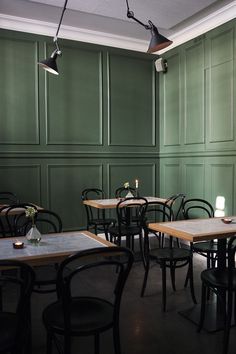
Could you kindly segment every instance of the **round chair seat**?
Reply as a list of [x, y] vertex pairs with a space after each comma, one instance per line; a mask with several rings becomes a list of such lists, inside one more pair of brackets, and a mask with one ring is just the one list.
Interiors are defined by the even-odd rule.
[[[73, 298], [70, 309], [71, 309], [70, 315], [71, 321], [71, 329], [70, 331], [71, 335], [76, 334], [81, 334], [81, 335], [90, 333], [91, 334], [95, 334], [98, 330], [99, 332], [104, 331], [113, 326], [113, 305], [107, 301], [98, 298], [88, 297], [76, 297], [78, 298]], [[64, 318], [62, 306], [62, 302], [54, 302], [45, 309], [43, 313], [43, 320], [46, 328], [53, 328], [53, 330], [60, 334], [64, 333], [65, 329], [64, 322]]]
[[[114, 226], [109, 228], [109, 232], [111, 235], [120, 236], [135, 235], [140, 233], [140, 227], [138, 227], [133, 225], [131, 226], [122, 226], [119, 230], [119, 227], [118, 226]], [[121, 232], [118, 231], [120, 230]]]
[[101, 219], [103, 218], [99, 219], [101, 218], [97, 219], [92, 219], [90, 223], [95, 225], [99, 225], [103, 224], [104, 225], [108, 225], [112, 224], [116, 222], [116, 220], [111, 218]]
[[167, 248], [157, 248], [159, 249], [151, 250], [150, 253], [150, 257], [161, 261], [180, 261], [185, 260], [191, 256], [191, 251], [181, 248], [171, 248], [173, 249]]
[[203, 242], [197, 242], [193, 244], [193, 250], [197, 252], [208, 253], [216, 253], [218, 252], [217, 243], [213, 243], [209, 241], [205, 241]]
[[[228, 282], [228, 269], [221, 270], [216, 268], [210, 268], [212, 269], [207, 269], [203, 271], [202, 270], [201, 277], [202, 281], [204, 282], [211, 287], [222, 288], [227, 288], [229, 287]], [[235, 290], [236, 292], [236, 268], [233, 272], [233, 290]]]

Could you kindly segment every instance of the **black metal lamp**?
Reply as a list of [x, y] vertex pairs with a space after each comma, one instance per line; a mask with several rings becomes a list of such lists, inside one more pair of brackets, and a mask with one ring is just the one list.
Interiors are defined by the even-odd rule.
[[58, 35], [61, 24], [68, 0], [65, 0], [64, 6], [62, 11], [60, 20], [58, 26], [56, 34], [53, 40], [53, 41], [55, 44], [56, 48], [48, 59], [43, 60], [37, 63], [41, 66], [41, 67], [47, 71], [56, 75], [60, 75], [59, 74], [56, 61], [57, 57], [62, 55], [62, 53], [58, 45], [57, 38], [58, 40]]
[[146, 29], [151, 31], [151, 35], [152, 35], [149, 46], [147, 51], [148, 53], [152, 53], [160, 50], [165, 48], [174, 42], [161, 35], [156, 27], [149, 19], [148, 24], [145, 24], [135, 17], [133, 11], [130, 11], [129, 7], [128, 0], [126, 0], [127, 10], [127, 17], [132, 19], [143, 26]]

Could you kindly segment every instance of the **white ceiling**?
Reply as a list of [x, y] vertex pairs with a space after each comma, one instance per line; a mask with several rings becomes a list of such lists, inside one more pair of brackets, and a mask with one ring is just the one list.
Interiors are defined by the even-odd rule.
[[[67, 7], [63, 19], [61, 28], [59, 33], [59, 37], [66, 37], [66, 33], [62, 30], [71, 28], [75, 31], [77, 29], [82, 30], [83, 34], [87, 31], [90, 36], [91, 42], [95, 41], [96, 33], [101, 33], [110, 38], [113, 36], [116, 40], [119, 36], [125, 42], [132, 41], [140, 42], [144, 49], [150, 38], [150, 33], [141, 26], [131, 19], [127, 18], [126, 0], [68, 0]], [[175, 43], [179, 43], [177, 39], [179, 34], [183, 34], [188, 29], [193, 28], [196, 23], [202, 25], [202, 32], [206, 31], [209, 19], [227, 10], [229, 19], [236, 17], [236, 1], [222, 0], [129, 0], [130, 9], [134, 12], [135, 16], [145, 24], [150, 20], [157, 26], [159, 32], [173, 40]], [[42, 29], [41, 34], [55, 34], [55, 27], [59, 21], [62, 9], [64, 5], [64, 0], [0, 0], [0, 27], [5, 28], [12, 25], [14, 30], [20, 28], [14, 28], [14, 19], [24, 18], [29, 26], [29, 21], [40, 22], [44, 28], [51, 23], [54, 30], [49, 33], [45, 33]], [[218, 20], [214, 26], [221, 22]], [[31, 31], [36, 33], [37, 31], [32, 29]], [[6, 19], [9, 21], [6, 26]], [[83, 40], [82, 37], [77, 40]], [[24, 31], [24, 25], [22, 29]]]

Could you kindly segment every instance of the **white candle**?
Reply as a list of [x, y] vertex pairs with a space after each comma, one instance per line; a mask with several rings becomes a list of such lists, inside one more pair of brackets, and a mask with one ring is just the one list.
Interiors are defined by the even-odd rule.
[[138, 189], [139, 182], [137, 178], [135, 181], [135, 188]]

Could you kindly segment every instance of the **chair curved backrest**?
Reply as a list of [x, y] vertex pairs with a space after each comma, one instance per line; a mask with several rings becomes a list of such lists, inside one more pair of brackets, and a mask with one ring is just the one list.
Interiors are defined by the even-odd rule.
[[19, 201], [17, 197], [14, 193], [10, 192], [0, 192], [0, 204], [5, 204], [10, 205], [19, 203]]
[[131, 187], [126, 188], [123, 186], [118, 188], [117, 188], [115, 192], [115, 197], [118, 198], [125, 198], [129, 191], [130, 192], [133, 194], [134, 197], [136, 193], [136, 189]]
[[173, 211], [171, 205], [165, 202], [149, 202], [146, 207], [145, 214], [145, 227], [148, 228], [148, 224], [151, 223], [161, 222], [165, 222], [173, 220]]
[[171, 215], [172, 219], [170, 220], [175, 221], [182, 218], [181, 211], [182, 213], [183, 208], [183, 204], [186, 196], [182, 193], [178, 193], [169, 197], [166, 202], [166, 204], [167, 204], [171, 207], [172, 211]]
[[[59, 266], [57, 280], [57, 290], [58, 298], [62, 300], [65, 324], [65, 329], [70, 331], [70, 306], [72, 297], [81, 297], [86, 307], [86, 299], [93, 300], [91, 299], [109, 302], [113, 307], [113, 314], [114, 322], [119, 319], [119, 309], [123, 290], [134, 259], [133, 254], [129, 249], [122, 247], [100, 247], [78, 252], [66, 258]], [[89, 319], [85, 320], [85, 328], [80, 330], [89, 332]], [[86, 316], [86, 308], [84, 310], [81, 316]], [[82, 280], [85, 279], [86, 285], [86, 291]], [[94, 324], [91, 324], [92, 328]]]
[[211, 204], [207, 201], [203, 199], [196, 198], [192, 198], [192, 199], [185, 200], [183, 204], [183, 214], [185, 219], [204, 218], [210, 218], [214, 217], [214, 209]]
[[[1, 326], [0, 337], [0, 341], [1, 353], [22, 353], [23, 348], [26, 346], [30, 331], [30, 297], [32, 292], [35, 276], [33, 269], [28, 265], [20, 261], [8, 260], [0, 260], [0, 268], [1, 298], [0, 321], [4, 324]], [[9, 294], [11, 301], [10, 312], [9, 310]], [[4, 307], [6, 302], [6, 308]]]
[[2, 219], [4, 226], [4, 232], [3, 236], [6, 237], [12, 236], [11, 237], [23, 235], [16, 229], [16, 225], [15, 221], [17, 217], [17, 215], [24, 213], [27, 208], [30, 207], [34, 208], [37, 212], [37, 209], [35, 205], [30, 203], [18, 203], [20, 204], [15, 204], [1, 208], [0, 211]]
[[[34, 222], [38, 230], [42, 233], [57, 233], [62, 232], [62, 221], [59, 215], [56, 213], [50, 210], [44, 209], [37, 211], [34, 218]], [[25, 212], [15, 216], [15, 227], [17, 231], [18, 235], [26, 235], [32, 226], [32, 219], [27, 217], [26, 218]]]
[[131, 198], [126, 198], [121, 200], [117, 203], [116, 210], [118, 225], [119, 229], [123, 226], [129, 226], [134, 218], [136, 223], [136, 224], [141, 227], [143, 226], [144, 216], [146, 208], [148, 202], [146, 201], [148, 200], [143, 197], [129, 197]]
[[[105, 194], [103, 190], [98, 188], [87, 188], [82, 191], [82, 193], [81, 197], [82, 201], [89, 200], [101, 199], [105, 199]], [[85, 204], [84, 204], [86, 212], [87, 222], [87, 229], [92, 219], [93, 220], [95, 217], [95, 213], [92, 207]], [[98, 210], [96, 211], [97, 215], [96, 217], [98, 218], [102, 217], [100, 215], [100, 210]]]

